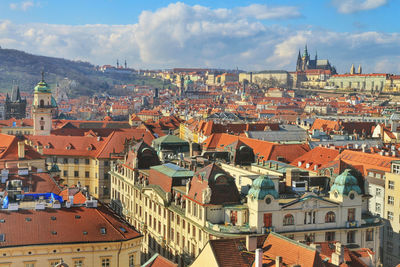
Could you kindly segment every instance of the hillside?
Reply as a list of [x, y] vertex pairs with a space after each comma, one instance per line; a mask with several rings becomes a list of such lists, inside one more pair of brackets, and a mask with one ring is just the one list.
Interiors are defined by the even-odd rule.
[[150, 86], [161, 87], [163, 83], [159, 80], [143, 77], [138, 77], [137, 75], [115, 74], [106, 74], [95, 70], [95, 66], [87, 62], [74, 61], [63, 59], [29, 54], [21, 51], [9, 49], [0, 49], [0, 91], [7, 92], [11, 90], [13, 81], [18, 85], [22, 91], [31, 92], [36, 84], [41, 78], [41, 71], [45, 70], [45, 80], [54, 88], [56, 84], [67, 78], [75, 83], [68, 93], [70, 96], [85, 95], [92, 95], [96, 93], [108, 92], [112, 94], [113, 89], [115, 84], [124, 84], [128, 83], [150, 85]]

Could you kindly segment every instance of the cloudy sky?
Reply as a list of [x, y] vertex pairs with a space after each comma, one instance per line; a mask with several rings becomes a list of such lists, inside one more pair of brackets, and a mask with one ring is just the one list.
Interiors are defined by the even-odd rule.
[[149, 0], [143, 1], [119, 0], [0, 0], [0, 46], [4, 48], [14, 48], [37, 54], [89, 61], [94, 64], [114, 64], [118, 58], [122, 62], [126, 59], [130, 67], [144, 68], [201, 67], [226, 68], [237, 68], [245, 70], [264, 70], [278, 69], [293, 70], [299, 49], [303, 50], [306, 43], [313, 57], [317, 51], [319, 59], [328, 59], [342, 73], [349, 71], [351, 64], [363, 66], [364, 71], [400, 73], [400, 25], [397, 21], [400, 13], [400, 1], [396, 0], [237, 0], [217, 0], [176, 2], [164, 0]]

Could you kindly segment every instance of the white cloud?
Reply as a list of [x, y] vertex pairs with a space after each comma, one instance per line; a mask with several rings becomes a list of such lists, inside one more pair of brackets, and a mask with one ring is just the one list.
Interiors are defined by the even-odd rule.
[[35, 3], [32, 1], [22, 1], [24, 2], [14, 3], [10, 3], [9, 7], [13, 10], [19, 10], [26, 11], [31, 8], [35, 6]]
[[301, 15], [297, 7], [291, 6], [286, 6], [270, 7], [265, 5], [257, 4], [253, 4], [246, 7], [241, 7], [236, 9], [239, 16], [249, 17], [253, 17], [260, 20], [271, 19], [280, 19], [293, 18], [300, 17]]
[[371, 72], [385, 71], [394, 72], [400, 71], [397, 64], [389, 64], [395, 58], [400, 58], [400, 34], [396, 33], [365, 32], [359, 33], [341, 33], [308, 27], [303, 31], [288, 26], [264, 25], [260, 19], [238, 12], [238, 8], [228, 9], [211, 9], [200, 5], [191, 6], [176, 2], [153, 12], [145, 11], [140, 15], [138, 23], [133, 25], [82, 25], [78, 26], [39, 24], [15, 24], [9, 21], [0, 22], [0, 46], [19, 49], [32, 53], [50, 56], [84, 60], [97, 64], [115, 64], [117, 59], [128, 61], [128, 65], [137, 68], [207, 67], [220, 68], [237, 68], [248, 70], [282, 69], [294, 70], [298, 50], [307, 43], [312, 56], [318, 50], [319, 58], [326, 58], [337, 67], [340, 72], [348, 71], [352, 63], [363, 65], [363, 70]]
[[332, 0], [332, 2], [337, 9], [341, 13], [347, 14], [356, 12], [368, 10], [375, 9], [386, 4], [389, 0]]

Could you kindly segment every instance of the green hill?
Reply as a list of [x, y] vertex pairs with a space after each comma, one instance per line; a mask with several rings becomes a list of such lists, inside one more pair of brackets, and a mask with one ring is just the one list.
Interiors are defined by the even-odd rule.
[[30, 92], [41, 78], [42, 69], [45, 73], [45, 79], [53, 88], [58, 83], [68, 78], [75, 86], [71, 87], [68, 94], [72, 96], [85, 95], [91, 95], [105, 92], [113, 94], [115, 84], [134, 84], [147, 85], [155, 87], [162, 87], [162, 82], [161, 80], [144, 77], [133, 74], [117, 74], [103, 73], [96, 70], [95, 66], [87, 62], [77, 61], [29, 54], [21, 51], [9, 49], [0, 49], [0, 91], [4, 92], [11, 91], [13, 82], [19, 85], [20, 90]]

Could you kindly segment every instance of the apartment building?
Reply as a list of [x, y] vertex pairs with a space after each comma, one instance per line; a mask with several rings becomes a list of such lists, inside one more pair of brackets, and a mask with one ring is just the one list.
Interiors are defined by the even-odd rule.
[[400, 212], [399, 208], [400, 204], [400, 161], [396, 160], [391, 162], [391, 170], [385, 174], [386, 178], [384, 181], [384, 208], [383, 217], [385, 220], [384, 234], [383, 241], [383, 246], [382, 253], [383, 251], [384, 266], [395, 266], [400, 263]]
[[[158, 253], [182, 265], [190, 263], [200, 252], [209, 240], [259, 234], [274, 231], [282, 234], [289, 238], [307, 243], [331, 241], [338, 241], [345, 245], [369, 248], [373, 251], [379, 251], [379, 230], [381, 223], [379, 217], [370, 215], [364, 207], [363, 202], [365, 197], [355, 177], [347, 170], [337, 177], [329, 193], [320, 188], [319, 193], [311, 192], [303, 188], [303, 192], [293, 193], [300, 188], [293, 188], [296, 181], [291, 182], [291, 176], [286, 177], [286, 181], [272, 180], [267, 176], [260, 175], [252, 181], [246, 197], [241, 197], [234, 178], [214, 162], [193, 173], [179, 166], [171, 164], [152, 166], [147, 169], [138, 169], [132, 162], [139, 162], [136, 154], [145, 152], [145, 148], [132, 147], [124, 161], [117, 162], [111, 166], [111, 205], [121, 215], [144, 233], [144, 245], [143, 250], [147, 260], [153, 253]], [[281, 182], [287, 183], [288, 190]]]

